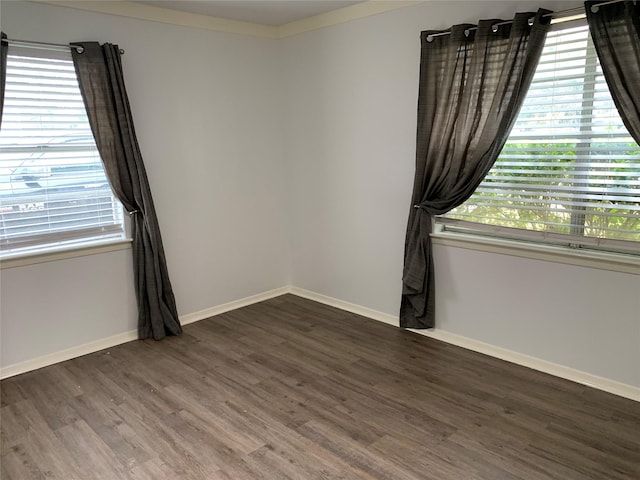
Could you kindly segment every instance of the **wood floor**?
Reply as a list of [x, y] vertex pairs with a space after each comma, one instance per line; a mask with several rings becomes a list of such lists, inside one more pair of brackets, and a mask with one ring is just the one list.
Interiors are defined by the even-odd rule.
[[640, 479], [640, 404], [450, 345], [290, 295], [284, 296], [186, 326], [184, 335], [159, 342], [134, 342], [1, 381], [1, 471], [3, 480], [50, 479], [227, 479], [424, 479], [443, 480]]

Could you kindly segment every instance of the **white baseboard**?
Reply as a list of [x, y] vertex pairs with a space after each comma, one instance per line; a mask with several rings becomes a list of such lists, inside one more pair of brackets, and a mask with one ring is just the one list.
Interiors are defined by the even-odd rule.
[[95, 352], [137, 339], [137, 331], [133, 330], [112, 336], [83, 344], [67, 349], [38, 357], [29, 360], [6, 366], [0, 367], [0, 379], [6, 378], [38, 369]]
[[[0, 379], [7, 378], [95, 352], [121, 344], [136, 340], [138, 336], [136, 330], [132, 330], [56, 352], [6, 366], [0, 367]], [[184, 325], [208, 318], [226, 312], [276, 297], [290, 292], [291, 288], [287, 286], [258, 294], [193, 313], [180, 316], [181, 325]]]
[[[551, 362], [499, 347], [453, 333], [436, 329], [430, 330], [410, 330], [413, 332], [451, 344], [579, 383], [640, 402], [640, 388], [584, 372]], [[297, 287], [286, 286], [247, 297], [186, 315], [180, 316], [181, 324], [185, 325], [282, 295], [289, 293], [340, 309], [392, 325], [398, 327], [398, 317]], [[0, 368], [0, 379], [6, 378], [98, 351], [137, 339], [137, 331], [129, 331], [109, 337]]]
[[217, 306], [209, 308], [193, 313], [180, 316], [180, 321], [182, 325], [185, 325], [227, 312], [247, 306], [279, 296], [291, 292], [291, 287], [286, 286], [233, 301]]
[[307, 290], [296, 287], [291, 287], [289, 293], [301, 297], [311, 300], [343, 310], [383, 322], [398, 327], [398, 317], [344, 301]]
[[[484, 354], [575, 382], [633, 400], [640, 401], [640, 388], [598, 376], [534, 357], [449, 332], [436, 329], [422, 330], [409, 329], [410, 331], [454, 345]], [[398, 317], [296, 287], [292, 287], [289, 293], [389, 324], [398, 327]]]

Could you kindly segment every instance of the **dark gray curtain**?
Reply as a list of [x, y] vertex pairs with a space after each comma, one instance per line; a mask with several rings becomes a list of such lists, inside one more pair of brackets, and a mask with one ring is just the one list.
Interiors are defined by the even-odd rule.
[[[450, 34], [429, 38], [436, 31], [426, 31], [421, 34], [422, 45], [418, 105], [416, 167], [411, 209], [406, 234], [400, 326], [410, 328], [430, 328], [434, 326], [435, 306], [434, 274], [431, 242], [432, 216], [445, 213], [467, 200], [493, 165], [507, 138], [534, 74], [544, 43], [549, 22], [543, 15], [550, 12], [540, 10], [535, 13], [518, 13], [512, 23], [499, 26], [494, 33], [494, 26], [501, 20], [481, 20], [475, 30], [468, 30], [473, 25], [455, 25]], [[527, 22], [534, 17], [533, 26]]]
[[97, 146], [103, 161], [106, 173], [115, 194], [130, 214], [132, 221], [133, 253], [136, 294], [139, 312], [138, 323], [139, 338], [153, 338], [158, 340], [169, 334], [177, 335], [182, 331], [179, 321], [174, 296], [169, 277], [157, 218], [143, 161], [136, 137], [128, 99], [124, 83], [120, 52], [117, 45], [89, 42], [72, 44], [84, 48], [80, 54], [75, 47], [71, 49], [81, 91]]
[[4, 32], [0, 32], [0, 125], [1, 123], [3, 110], [5, 89], [6, 77], [6, 71], [8, 48], [7, 36]]
[[640, 144], [640, 4], [630, 1], [593, 7], [603, 2], [587, 1], [585, 5], [586, 14], [591, 34], [605, 78], [615, 104], [625, 125], [636, 142]]

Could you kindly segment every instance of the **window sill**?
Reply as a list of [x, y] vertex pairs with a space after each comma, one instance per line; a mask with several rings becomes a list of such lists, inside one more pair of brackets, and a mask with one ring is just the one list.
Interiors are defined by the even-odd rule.
[[61, 260], [92, 255], [117, 251], [131, 249], [131, 239], [119, 239], [94, 243], [81, 246], [64, 247], [50, 251], [21, 255], [12, 257], [10, 256], [0, 260], [0, 269], [7, 269]]
[[585, 249], [578, 250], [566, 247], [550, 245], [536, 244], [523, 241], [511, 240], [485, 236], [451, 232], [438, 232], [430, 234], [434, 245], [441, 245], [487, 252], [579, 266], [640, 275], [640, 256], [597, 251]]

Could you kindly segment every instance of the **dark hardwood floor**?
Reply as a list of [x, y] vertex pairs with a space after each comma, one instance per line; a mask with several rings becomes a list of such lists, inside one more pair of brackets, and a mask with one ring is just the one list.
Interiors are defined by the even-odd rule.
[[598, 391], [290, 295], [284, 296], [186, 326], [184, 335], [160, 341], [133, 342], [1, 381], [1, 479], [228, 479], [422, 479], [445, 480], [640, 479], [640, 403]]

